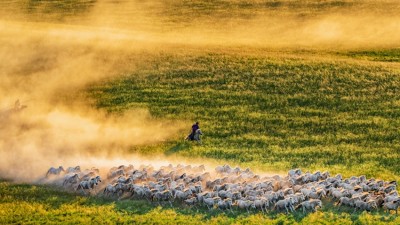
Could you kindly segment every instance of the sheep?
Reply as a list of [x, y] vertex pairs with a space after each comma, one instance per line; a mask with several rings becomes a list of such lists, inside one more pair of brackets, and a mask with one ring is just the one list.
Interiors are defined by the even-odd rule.
[[81, 180], [85, 180], [87, 181], [91, 179], [92, 177], [96, 176], [96, 173], [92, 171], [88, 172], [84, 173], [86, 172], [82, 172], [80, 173], [81, 177]]
[[391, 191], [395, 191], [396, 189], [396, 185], [392, 184], [389, 185], [385, 187], [383, 187], [380, 189], [386, 193], [390, 193]]
[[377, 207], [377, 206], [376, 202], [372, 200], [367, 202], [365, 202], [361, 200], [356, 200], [355, 203], [355, 208], [354, 212], [359, 209], [359, 210], [364, 211], [364, 210], [371, 211], [373, 210], [371, 209], [376, 209]]
[[294, 210], [294, 205], [293, 207], [294, 202], [293, 198], [289, 197], [282, 200], [277, 201], [275, 204], [274, 209], [278, 211], [283, 210], [283, 209], [287, 212], [285, 213], [289, 213], [289, 210], [293, 212]]
[[137, 186], [133, 186], [131, 189], [131, 197], [145, 198], [146, 196], [146, 189], [143, 187]]
[[321, 173], [321, 179], [324, 180], [325, 180], [330, 177], [330, 175], [328, 171], [323, 171], [325, 172]]
[[78, 183], [80, 179], [78, 174], [76, 172], [75, 174], [71, 175], [73, 174], [68, 174], [64, 177], [63, 186], [68, 186], [66, 185], [72, 186], [74, 184]]
[[263, 213], [265, 210], [265, 214], [267, 211], [267, 207], [269, 207], [269, 205], [268, 200], [264, 198], [262, 198], [254, 200], [251, 206], [254, 209], [261, 209]]
[[75, 166], [77, 167], [68, 167], [66, 171], [66, 173], [77, 173], [81, 172], [81, 170], [80, 166]]
[[108, 184], [104, 189], [103, 194], [104, 195], [108, 197], [109, 197], [111, 193], [113, 195], [118, 194], [118, 192], [122, 189], [122, 185], [121, 183], [117, 183], [113, 185], [112, 184]]
[[172, 207], [172, 205], [171, 201], [173, 197], [172, 198], [172, 193], [168, 190], [166, 190], [161, 192], [159, 191], [158, 191], [154, 194], [153, 199], [154, 200], [158, 201], [159, 205], [161, 201], [168, 201], [171, 207]]
[[119, 176], [125, 176], [126, 173], [125, 172], [123, 169], [118, 169], [113, 171], [112, 172], [111, 170], [107, 176], [107, 178], [111, 179], [112, 178]]
[[229, 173], [233, 170], [232, 169], [229, 165], [224, 164], [226, 165], [221, 166], [217, 166], [215, 169], [216, 173], [221, 174], [225, 173]]
[[187, 199], [187, 198], [193, 194], [191, 190], [190, 189], [186, 189], [183, 191], [176, 191], [174, 197], [174, 199], [183, 200]]
[[240, 209], [246, 209], [246, 210], [249, 214], [249, 208], [252, 206], [253, 202], [248, 200], [237, 200], [234, 205], [235, 206], [236, 206]]
[[290, 171], [288, 173], [289, 177], [293, 177], [300, 176], [302, 172], [301, 171], [301, 170], [297, 168], [297, 169], [288, 170]]
[[98, 185], [98, 182], [101, 182], [100, 176], [96, 176], [98, 177], [92, 178], [88, 181], [81, 181], [76, 189], [77, 192], [80, 189], [84, 192], [85, 189], [88, 189], [90, 193], [90, 189], [94, 189], [95, 185]]
[[337, 199], [339, 199], [343, 197], [350, 197], [350, 192], [347, 190], [341, 189], [337, 189], [332, 191], [332, 196], [334, 200]]
[[241, 192], [235, 191], [237, 192], [233, 192], [232, 195], [231, 199], [236, 200], [238, 200], [242, 198], [242, 196]]
[[293, 200], [293, 204], [296, 205], [305, 200], [305, 196], [301, 193], [295, 193], [297, 194], [292, 194], [287, 196], [287, 197], [291, 197]]
[[217, 205], [220, 210], [224, 210], [229, 209], [233, 214], [232, 207], [232, 200], [229, 198], [223, 200], [221, 199], [219, 199], [217, 203]]
[[215, 198], [205, 198], [204, 197], [203, 202], [207, 207], [209, 210], [214, 207], [215, 203], [216, 205], [215, 200]]
[[294, 194], [294, 192], [292, 188], [284, 188], [286, 189], [282, 190], [285, 195]]
[[387, 210], [388, 213], [390, 213], [390, 210], [395, 210], [396, 212], [396, 216], [398, 213], [398, 211], [397, 211], [400, 205], [400, 200], [394, 200], [396, 201], [387, 202], [383, 204], [383, 208]]
[[184, 200], [184, 203], [188, 205], [189, 206], [195, 206], [197, 202], [198, 203], [199, 202], [197, 198], [195, 197], [191, 197], [191, 198]]
[[342, 197], [339, 199], [339, 203], [338, 201], [337, 206], [339, 206], [339, 207], [343, 205], [351, 207], [354, 207], [355, 205], [355, 201], [358, 199], [346, 197]]
[[361, 200], [365, 200], [368, 196], [369, 198], [369, 193], [367, 192], [360, 192], [362, 193], [357, 193], [352, 195], [351, 197], [354, 198], [360, 198]]
[[382, 207], [384, 202], [384, 197], [381, 195], [370, 195], [364, 200], [369, 201], [375, 201], [375, 202], [377, 206], [378, 207]]
[[313, 192], [309, 193], [308, 197], [312, 199], [321, 199], [326, 196], [326, 192], [322, 189], [319, 189]]
[[[242, 170], [238, 167], [233, 168], [228, 165], [217, 167], [215, 171], [220, 171], [212, 180], [209, 172], [204, 172], [204, 167], [195, 167], [180, 165], [175, 167], [171, 165], [156, 170], [147, 166], [142, 166], [134, 171], [133, 165], [127, 166], [122, 165], [109, 170], [108, 176], [114, 179], [105, 187], [103, 192], [104, 196], [120, 195], [126, 192], [130, 192], [130, 198], [136, 198], [149, 200], [156, 200], [160, 202], [169, 201], [176, 199], [189, 206], [204, 205], [209, 209], [216, 207], [221, 210], [231, 210], [231, 205], [248, 211], [252, 209], [264, 212], [272, 208], [288, 213], [302, 207], [304, 212], [310, 209], [314, 210], [319, 204], [309, 206], [309, 202], [315, 202], [326, 196], [333, 199], [338, 207], [343, 205], [352, 207], [356, 210], [371, 210], [383, 206], [389, 210], [397, 210], [399, 197], [396, 188], [397, 183], [371, 179], [367, 180], [365, 176], [354, 176], [344, 180], [340, 174], [334, 177], [330, 177], [328, 172], [302, 173], [298, 168], [288, 172], [288, 176], [284, 177], [277, 175], [270, 177], [261, 177], [252, 173], [250, 169]], [[94, 177], [100, 173], [97, 169], [86, 170], [78, 173], [70, 173], [74, 171], [80, 171], [80, 166], [68, 168], [69, 173], [64, 176], [63, 186], [74, 186], [74, 190], [91, 191], [102, 180], [94, 181]], [[62, 174], [61, 166], [57, 169], [51, 169], [46, 176]]]
[[221, 197], [223, 199], [229, 198], [231, 199], [233, 198], [233, 194], [229, 191], [222, 190], [218, 192], [217, 193], [218, 197]]
[[397, 197], [397, 191], [396, 191], [391, 194], [387, 194], [384, 199], [385, 204], [387, 202], [389, 202], [399, 200], [400, 198], [398, 195]]
[[310, 187], [312, 188], [304, 188], [300, 189], [300, 192], [305, 196], [308, 198], [309, 198], [309, 196], [312, 192], [316, 192], [316, 188], [314, 187]]
[[51, 167], [47, 172], [46, 174], [46, 178], [50, 177], [52, 175], [59, 175], [62, 173], [60, 172], [65, 172], [64, 168], [61, 166], [60, 166], [57, 168]]
[[302, 208], [304, 214], [308, 209], [309, 209], [315, 212], [317, 207], [318, 207], [322, 208], [322, 204], [321, 200], [317, 199], [310, 199], [312, 200], [305, 201], [299, 204], [300, 205], [296, 208]]

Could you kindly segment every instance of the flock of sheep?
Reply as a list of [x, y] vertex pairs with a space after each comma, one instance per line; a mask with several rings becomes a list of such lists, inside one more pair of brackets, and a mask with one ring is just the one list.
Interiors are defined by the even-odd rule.
[[388, 213], [392, 210], [397, 211], [400, 205], [400, 198], [397, 191], [397, 181], [390, 182], [376, 179], [368, 179], [364, 176], [344, 178], [340, 175], [332, 176], [327, 172], [304, 173], [299, 169], [290, 170], [287, 176], [261, 176], [253, 173], [250, 169], [233, 168], [228, 165], [218, 166], [211, 172], [207, 172], [203, 165], [199, 166], [181, 165], [174, 166], [170, 164], [156, 169], [151, 166], [144, 166], [136, 167], [132, 165], [127, 166], [123, 165], [111, 168], [107, 174], [101, 174], [99, 169], [94, 168], [83, 170], [78, 166], [65, 169], [61, 166], [57, 168], [50, 168], [45, 177], [51, 182], [57, 182], [65, 188], [84, 193], [119, 199], [142, 199], [161, 204], [168, 204], [172, 206], [172, 202], [180, 202], [191, 207], [206, 207], [210, 209], [217, 209], [233, 213], [234, 209], [245, 211], [258, 211], [267, 212], [272, 210], [288, 213], [301, 209], [303, 213], [309, 211], [315, 211], [322, 206], [322, 198], [332, 199], [338, 207], [349, 207], [357, 211], [371, 211], [383, 207]]

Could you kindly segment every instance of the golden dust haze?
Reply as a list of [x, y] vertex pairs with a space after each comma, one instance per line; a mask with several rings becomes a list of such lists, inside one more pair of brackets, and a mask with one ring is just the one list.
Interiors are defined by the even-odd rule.
[[139, 58], [128, 60], [130, 54], [136, 52], [170, 51], [169, 45], [195, 46], [240, 46], [280, 48], [350, 48], [399, 47], [400, 39], [400, 2], [387, 0], [377, 1], [364, 0], [324, 1], [270, 1], [266, 0], [244, 1], [239, 0], [229, 1], [127, 1], [86, 0], [56, 1], [5, 0], [0, 3], [0, 151], [0, 177], [12, 178], [18, 180], [33, 180], [43, 175], [50, 166], [68, 166], [96, 164], [93, 160], [103, 163], [110, 158], [117, 160], [130, 146], [158, 143], [179, 136], [187, 123], [152, 118], [147, 109], [133, 109], [120, 115], [111, 115], [93, 108], [83, 100], [70, 97], [64, 93], [74, 93], [92, 83], [135, 70], [135, 66], [147, 61]]

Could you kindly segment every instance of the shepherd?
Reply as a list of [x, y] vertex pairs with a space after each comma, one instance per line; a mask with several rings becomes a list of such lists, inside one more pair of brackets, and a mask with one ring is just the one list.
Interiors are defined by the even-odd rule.
[[199, 128], [199, 122], [194, 122], [196, 123], [192, 125], [191, 133], [188, 135], [186, 139], [189, 140], [195, 140], [194, 137], [196, 132]]

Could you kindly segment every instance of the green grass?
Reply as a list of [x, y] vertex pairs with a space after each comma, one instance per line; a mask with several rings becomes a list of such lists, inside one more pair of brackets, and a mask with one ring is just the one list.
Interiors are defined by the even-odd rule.
[[[399, 179], [400, 148], [398, 136], [399, 119], [400, 111], [397, 106], [400, 102], [399, 92], [400, 76], [397, 69], [362, 61], [358, 62], [334, 60], [328, 61], [322, 56], [315, 57], [311, 60], [306, 55], [271, 57], [266, 53], [244, 54], [234, 50], [233, 53], [202, 53], [146, 55], [153, 60], [142, 68], [119, 79], [92, 85], [88, 90], [88, 95], [96, 101], [96, 107], [101, 108], [113, 113], [119, 113], [137, 107], [147, 107], [154, 117], [182, 120], [188, 121], [188, 130], [192, 121], [199, 120], [205, 133], [203, 146], [183, 144], [178, 138], [175, 143], [160, 146], [158, 151], [190, 157], [194, 156], [227, 160], [231, 162], [260, 168], [285, 171], [298, 166], [307, 170], [328, 170], [333, 173], [341, 173], [348, 176], [364, 174], [368, 176], [390, 179]], [[147, 148], [145, 150], [133, 149], [142, 153], [153, 152]]]
[[125, 200], [115, 202], [111, 200], [95, 197], [86, 197], [61, 191], [56, 187], [38, 185], [16, 184], [12, 184], [6, 181], [0, 181], [0, 224], [35, 224], [39, 223], [52, 224], [84, 224], [92, 223], [101, 224], [130, 224], [134, 223], [147, 224], [258, 224], [296, 224], [325, 223], [329, 221], [333, 224], [366, 224], [373, 221], [373, 224], [399, 224], [400, 218], [392, 214], [391, 215], [380, 212], [366, 213], [357, 213], [351, 214], [351, 210], [345, 209], [341, 211], [336, 210], [333, 206], [324, 207], [321, 212], [303, 214], [300, 211], [290, 215], [271, 213], [264, 215], [260, 213], [252, 213], [248, 214], [244, 212], [226, 213], [216, 210], [209, 211], [205, 208], [192, 209], [184, 206], [178, 203], [174, 203], [174, 207], [166, 206], [160, 206], [143, 201]]
[[[158, 51], [146, 50], [128, 55], [126, 62], [136, 69], [117, 78], [94, 83], [72, 95], [84, 96], [95, 107], [116, 115], [138, 108], [148, 109], [153, 117], [183, 121], [187, 122], [187, 130], [163, 144], [132, 147], [129, 151], [146, 155], [182, 156], [198, 161], [206, 159], [248, 167], [265, 172], [283, 172], [299, 166], [303, 171], [328, 170], [331, 174], [342, 173], [345, 177], [365, 174], [368, 178], [373, 177], [388, 180], [400, 180], [400, 141], [399, 137], [400, 113], [400, 86], [399, 51], [398, 46], [389, 46], [385, 49], [320, 50], [316, 48], [269, 49], [245, 47], [213, 47], [182, 45], [168, 45]], [[190, 33], [190, 28], [203, 29], [205, 33], [226, 32], [225, 27], [235, 24], [242, 26], [264, 23], [263, 18], [284, 18], [301, 26], [333, 13], [353, 14], [353, 12], [390, 16], [398, 13], [399, 5], [397, 1], [328, 0], [324, 1], [283, 0], [251, 1], [242, 0], [188, 1], [136, 1], [121, 8], [114, 7], [127, 1], [72, 0], [64, 1], [35, 0], [5, 0], [0, 3], [0, 19], [90, 25], [90, 18], [85, 18], [101, 3], [107, 2], [102, 7], [122, 10], [99, 19], [98, 26], [114, 21], [120, 28], [133, 27], [145, 31], [155, 31], [159, 32], [175, 30]], [[177, 203], [173, 207], [150, 204], [145, 201], [116, 201], [95, 197], [86, 197], [63, 191], [56, 187], [43, 185], [17, 184], [0, 181], [0, 224], [125, 224], [139, 223], [150, 224], [385, 224], [400, 224], [398, 216], [380, 211], [369, 213], [352, 213], [351, 209], [338, 209], [326, 201], [321, 212], [305, 214], [298, 212], [288, 215], [272, 213], [267, 215], [239, 213], [234, 215], [203, 209], [190, 209]], [[182, 138], [195, 120], [199, 121], [204, 134], [203, 145], [183, 142]], [[59, 98], [71, 99], [70, 92]]]
[[369, 60], [373, 61], [392, 62], [400, 62], [400, 48], [397, 48], [393, 49], [386, 49], [363, 51], [352, 51], [347, 53], [348, 56], [356, 58]]

